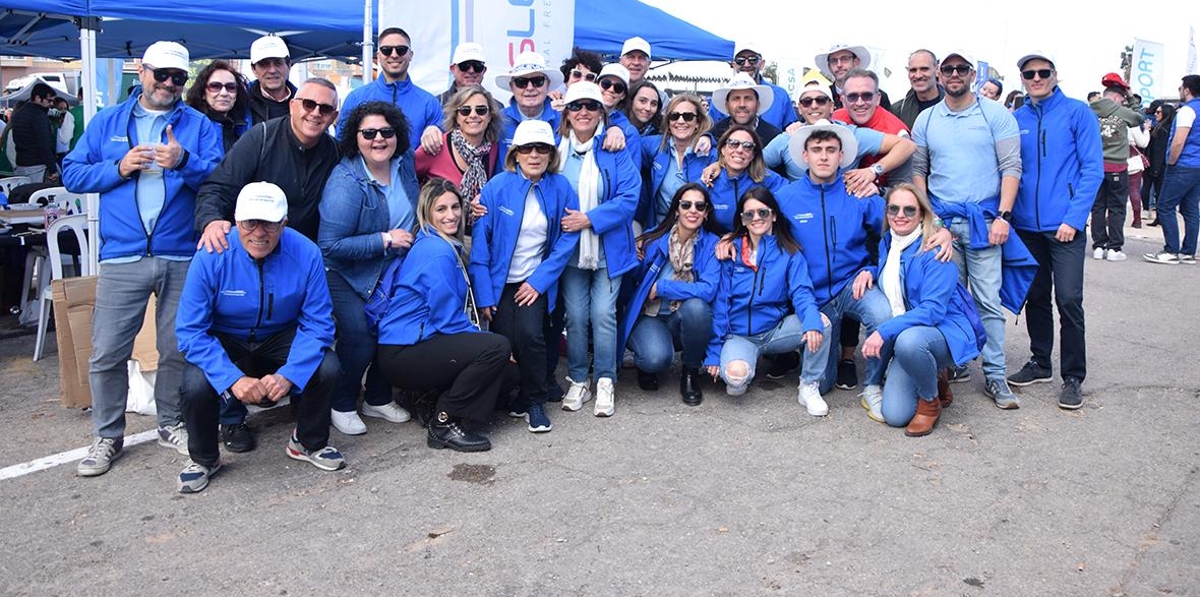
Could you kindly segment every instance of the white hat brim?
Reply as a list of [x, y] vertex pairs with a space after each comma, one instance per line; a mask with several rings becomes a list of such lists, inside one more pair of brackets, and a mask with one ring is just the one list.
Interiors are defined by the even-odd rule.
[[789, 152], [794, 162], [802, 169], [807, 170], [808, 166], [803, 157], [806, 142], [813, 132], [820, 130], [829, 130], [838, 135], [842, 145], [843, 157], [839, 167], [844, 169], [852, 165], [857, 160], [857, 141], [852, 130], [845, 126], [829, 123], [802, 126], [799, 130], [792, 134], [789, 140]]
[[720, 88], [713, 93], [713, 105], [716, 110], [726, 116], [730, 116], [726, 108], [727, 97], [730, 92], [735, 90], [748, 89], [754, 90], [757, 94], [759, 101], [757, 115], [760, 116], [767, 112], [774, 102], [774, 94], [772, 89], [768, 86], [759, 84], [751, 87], [725, 88]]

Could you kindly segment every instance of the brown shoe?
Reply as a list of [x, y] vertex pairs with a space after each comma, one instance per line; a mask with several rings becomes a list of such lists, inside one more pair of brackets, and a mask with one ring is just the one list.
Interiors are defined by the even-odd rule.
[[948, 408], [952, 403], [954, 398], [949, 381], [949, 370], [943, 369], [938, 371], [938, 398], [942, 408]]
[[940, 415], [941, 409], [941, 403], [939, 399], [927, 400], [918, 398], [916, 413], [908, 425], [905, 430], [905, 435], [912, 437], [918, 437], [929, 435], [935, 427]]

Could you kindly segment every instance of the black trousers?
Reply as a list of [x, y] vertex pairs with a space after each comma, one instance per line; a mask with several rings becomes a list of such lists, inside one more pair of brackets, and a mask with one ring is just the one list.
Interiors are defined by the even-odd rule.
[[[211, 386], [200, 368], [189, 362], [184, 365], [181, 384], [181, 408], [188, 433], [189, 455], [194, 462], [210, 467], [219, 460], [219, 426], [222, 399], [218, 397], [218, 391]], [[322, 361], [315, 374], [305, 383], [303, 392], [297, 392], [294, 386], [290, 399], [292, 408], [297, 420], [295, 435], [302, 445], [310, 451], [320, 450], [328, 444], [331, 400], [341, 376], [341, 366], [332, 350], [326, 350]], [[227, 335], [213, 332], [231, 360], [247, 376], [258, 378], [275, 372], [286, 363], [295, 335], [295, 327], [274, 335], [260, 342], [251, 342]], [[295, 386], [301, 380], [291, 380]]]
[[1052, 294], [1060, 316], [1061, 356], [1060, 373], [1062, 377], [1074, 377], [1082, 381], [1086, 377], [1087, 367], [1083, 294], [1084, 266], [1087, 250], [1086, 234], [1079, 230], [1071, 242], [1063, 243], [1055, 239], [1055, 232], [1035, 232], [1018, 230], [1019, 236], [1039, 264], [1039, 268], [1027, 295], [1026, 322], [1032, 357], [1041, 367], [1051, 368], [1051, 356], [1054, 345], [1054, 317], [1051, 302]]
[[1124, 225], [1127, 205], [1129, 200], [1128, 171], [1106, 172], [1091, 211], [1091, 230], [1094, 248], [1121, 250], [1124, 243]]
[[521, 283], [505, 284], [492, 319], [490, 330], [508, 339], [519, 368], [521, 397], [529, 403], [545, 404], [547, 396], [547, 349], [545, 332], [547, 299], [543, 294], [530, 306], [516, 306], [515, 295]]
[[392, 386], [405, 390], [416, 391], [441, 390], [436, 409], [453, 417], [482, 421], [489, 419], [499, 396], [517, 382], [516, 375], [509, 371], [510, 343], [506, 338], [498, 334], [484, 332], [438, 335], [414, 345], [404, 346], [380, 344], [377, 349], [377, 363]]

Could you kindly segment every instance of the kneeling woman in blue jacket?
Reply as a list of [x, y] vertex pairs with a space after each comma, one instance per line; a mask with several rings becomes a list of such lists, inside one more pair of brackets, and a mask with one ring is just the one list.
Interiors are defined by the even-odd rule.
[[673, 195], [667, 213], [657, 227], [638, 238], [645, 256], [639, 271], [639, 283], [623, 317], [622, 336], [634, 354], [640, 388], [649, 391], [658, 390], [658, 374], [670, 367], [677, 346], [682, 348], [683, 369], [681, 374], [680, 387], [683, 402], [693, 406], [701, 404], [700, 371], [712, 330], [712, 306], [720, 273], [720, 265], [714, 253], [718, 238], [713, 232], [712, 209], [707, 188], [695, 182], [682, 185]]
[[964, 364], [979, 355], [985, 333], [973, 301], [959, 283], [957, 269], [953, 262], [939, 262], [935, 251], [924, 250], [924, 234], [933, 231], [934, 213], [925, 193], [911, 184], [901, 182], [888, 193], [883, 239], [880, 243], [880, 271], [875, 278], [891, 305], [893, 317], [879, 326], [863, 344], [864, 357], [879, 357], [887, 368], [887, 378], [883, 389], [882, 416], [888, 424], [896, 427], [908, 425], [904, 433], [909, 436], [925, 436], [933, 431], [943, 405], [938, 396], [938, 371], [947, 367]]
[[[827, 324], [817, 308], [806, 261], [788, 225], [775, 226], [779, 215], [779, 206], [770, 190], [763, 187], [753, 187], [743, 195], [737, 206], [738, 214], [732, 239], [733, 259], [722, 262], [717, 294], [713, 309], [713, 330], [705, 361], [708, 373], [716, 378], [718, 374], [725, 380], [727, 395], [736, 396], [744, 394], [755, 376], [755, 365], [760, 354], [780, 354], [797, 350], [802, 344], [819, 356], [829, 348], [822, 340]], [[805, 372], [806, 375], [820, 376], [820, 372]], [[799, 402], [805, 404], [803, 394]]]
[[480, 421], [490, 418], [499, 394], [510, 387], [516, 375], [506, 374], [511, 356], [510, 344], [504, 336], [480, 331], [462, 245], [465, 222], [462, 197], [455, 185], [443, 179], [433, 179], [421, 190], [417, 211], [418, 234], [391, 289], [387, 309], [379, 324], [377, 363], [393, 386], [407, 390], [440, 392], [433, 415], [429, 422], [427, 444], [434, 448], [449, 448], [463, 452], [488, 450], [492, 446], [487, 438], [464, 429], [459, 423], [463, 419]]
[[553, 133], [549, 124], [539, 120], [527, 120], [517, 127], [510, 150], [505, 158], [505, 170], [483, 186], [480, 202], [487, 212], [473, 226], [470, 271], [481, 316], [491, 322], [491, 330], [504, 336], [510, 341], [521, 375], [521, 393], [518, 402], [508, 406], [511, 415], [524, 414], [531, 432], [548, 432], [553, 428], [544, 408], [547, 398], [547, 350], [544, 331], [549, 305], [555, 304], [559, 279], [576, 246], [579, 233], [563, 233], [561, 223], [568, 209], [578, 209], [578, 198], [566, 178], [547, 170], [557, 160]]

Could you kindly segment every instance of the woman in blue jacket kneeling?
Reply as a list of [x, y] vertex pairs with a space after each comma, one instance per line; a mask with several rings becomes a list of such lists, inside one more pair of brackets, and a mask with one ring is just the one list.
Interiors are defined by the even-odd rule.
[[714, 253], [718, 238], [714, 233], [711, 219], [712, 209], [707, 189], [699, 183], [686, 183], [675, 192], [664, 218], [657, 227], [638, 238], [644, 254], [639, 276], [640, 282], [623, 318], [622, 336], [634, 354], [640, 388], [649, 391], [658, 390], [658, 373], [670, 368], [677, 345], [682, 348], [682, 369], [680, 387], [683, 403], [694, 406], [701, 404], [700, 371], [712, 330], [712, 305], [720, 272], [720, 265]]
[[881, 409], [883, 419], [893, 427], [906, 426], [905, 435], [916, 437], [930, 434], [939, 418], [943, 403], [938, 397], [938, 370], [944, 368], [964, 364], [979, 355], [985, 339], [983, 328], [973, 301], [959, 283], [957, 269], [953, 262], [939, 262], [934, 252], [924, 249], [924, 234], [934, 230], [934, 214], [926, 194], [908, 182], [894, 186], [888, 195], [883, 237], [880, 243], [880, 272], [875, 278], [891, 305], [893, 317], [882, 325], [862, 344], [864, 357], [879, 357], [888, 368]]
[[507, 338], [480, 330], [462, 244], [465, 220], [464, 201], [457, 188], [445, 179], [432, 179], [421, 191], [417, 210], [418, 234], [388, 294], [388, 307], [379, 324], [377, 362], [393, 387], [418, 391], [440, 391], [428, 428], [427, 444], [433, 448], [448, 448], [464, 452], [489, 450], [491, 446], [489, 439], [461, 427], [462, 419], [481, 421], [490, 418], [498, 397], [515, 383], [515, 374], [509, 370], [511, 351]]

